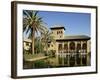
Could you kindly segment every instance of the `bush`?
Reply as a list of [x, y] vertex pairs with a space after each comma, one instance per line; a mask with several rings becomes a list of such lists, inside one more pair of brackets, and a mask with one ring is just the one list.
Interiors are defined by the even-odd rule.
[[51, 57], [55, 57], [55, 50], [52, 50], [48, 51], [48, 56]]

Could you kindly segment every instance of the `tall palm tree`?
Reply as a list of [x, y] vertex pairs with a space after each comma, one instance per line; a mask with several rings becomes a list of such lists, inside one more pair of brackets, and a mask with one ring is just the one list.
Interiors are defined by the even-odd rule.
[[32, 54], [34, 54], [34, 43], [35, 37], [35, 33], [41, 32], [45, 32], [43, 31], [47, 28], [44, 26], [44, 23], [42, 19], [42, 17], [38, 16], [38, 11], [28, 10], [23, 10], [23, 31], [26, 31], [26, 34], [29, 33], [29, 38], [33, 39], [32, 40]]
[[52, 42], [54, 43], [55, 41], [52, 35], [50, 34], [53, 34], [48, 31], [50, 30], [48, 30], [42, 33], [42, 41], [44, 44], [46, 51], [47, 55], [48, 53], [48, 45], [51, 41]]

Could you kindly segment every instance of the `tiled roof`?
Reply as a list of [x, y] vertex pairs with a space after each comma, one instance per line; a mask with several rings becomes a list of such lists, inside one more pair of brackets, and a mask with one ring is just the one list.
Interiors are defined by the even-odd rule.
[[31, 44], [32, 40], [30, 39], [24, 39], [24, 42], [30, 42]]
[[64, 29], [65, 31], [65, 27], [61, 25], [55, 25], [49, 29]]
[[84, 35], [73, 35], [71, 36], [66, 36], [63, 38], [68, 39], [89, 39], [91, 37]]
[[61, 39], [57, 39], [56, 41], [67, 40], [89, 40], [91, 38], [89, 36], [83, 35], [73, 35], [71, 36], [65, 36], [65, 37]]

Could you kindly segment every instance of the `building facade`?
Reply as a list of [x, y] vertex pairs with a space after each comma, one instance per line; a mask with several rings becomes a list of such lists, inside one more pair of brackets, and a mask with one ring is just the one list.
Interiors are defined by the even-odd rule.
[[51, 42], [49, 45], [49, 50], [54, 50], [56, 51], [55, 55], [56, 54], [58, 61], [59, 65], [60, 63], [62, 67], [64, 65], [68, 66], [72, 64], [73, 66], [77, 65], [75, 66], [80, 65], [90, 65], [90, 54], [91, 52], [90, 43], [91, 45], [90, 41], [90, 37], [85, 35], [74, 35], [68, 36], [64, 35], [65, 28], [63, 26], [59, 26], [57, 25], [55, 26], [51, 28], [50, 27], [52, 34], [52, 35], [54, 38], [56, 42], [55, 43]]
[[32, 42], [30, 39], [24, 39], [23, 46], [24, 51], [23, 49], [24, 52], [22, 53], [26, 52], [27, 53], [32, 52], [31, 48]]

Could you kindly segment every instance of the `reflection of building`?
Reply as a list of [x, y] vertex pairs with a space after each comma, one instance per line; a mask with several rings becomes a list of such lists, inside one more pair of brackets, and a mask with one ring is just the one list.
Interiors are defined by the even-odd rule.
[[[81, 61], [84, 56], [86, 61], [88, 57], [87, 56], [90, 52], [90, 37], [89, 37], [85, 35], [79, 35], [65, 36], [64, 33], [65, 28], [62, 26], [55, 26], [51, 28], [52, 35], [56, 41], [55, 43], [51, 42], [49, 45], [49, 50], [55, 50], [56, 51], [56, 55], [62, 57], [60, 56], [67, 57], [68, 56], [73, 57], [73, 55], [75, 60], [75, 58], [78, 59], [77, 57], [81, 57]], [[85, 62], [89, 64], [89, 61], [91, 60]]]

